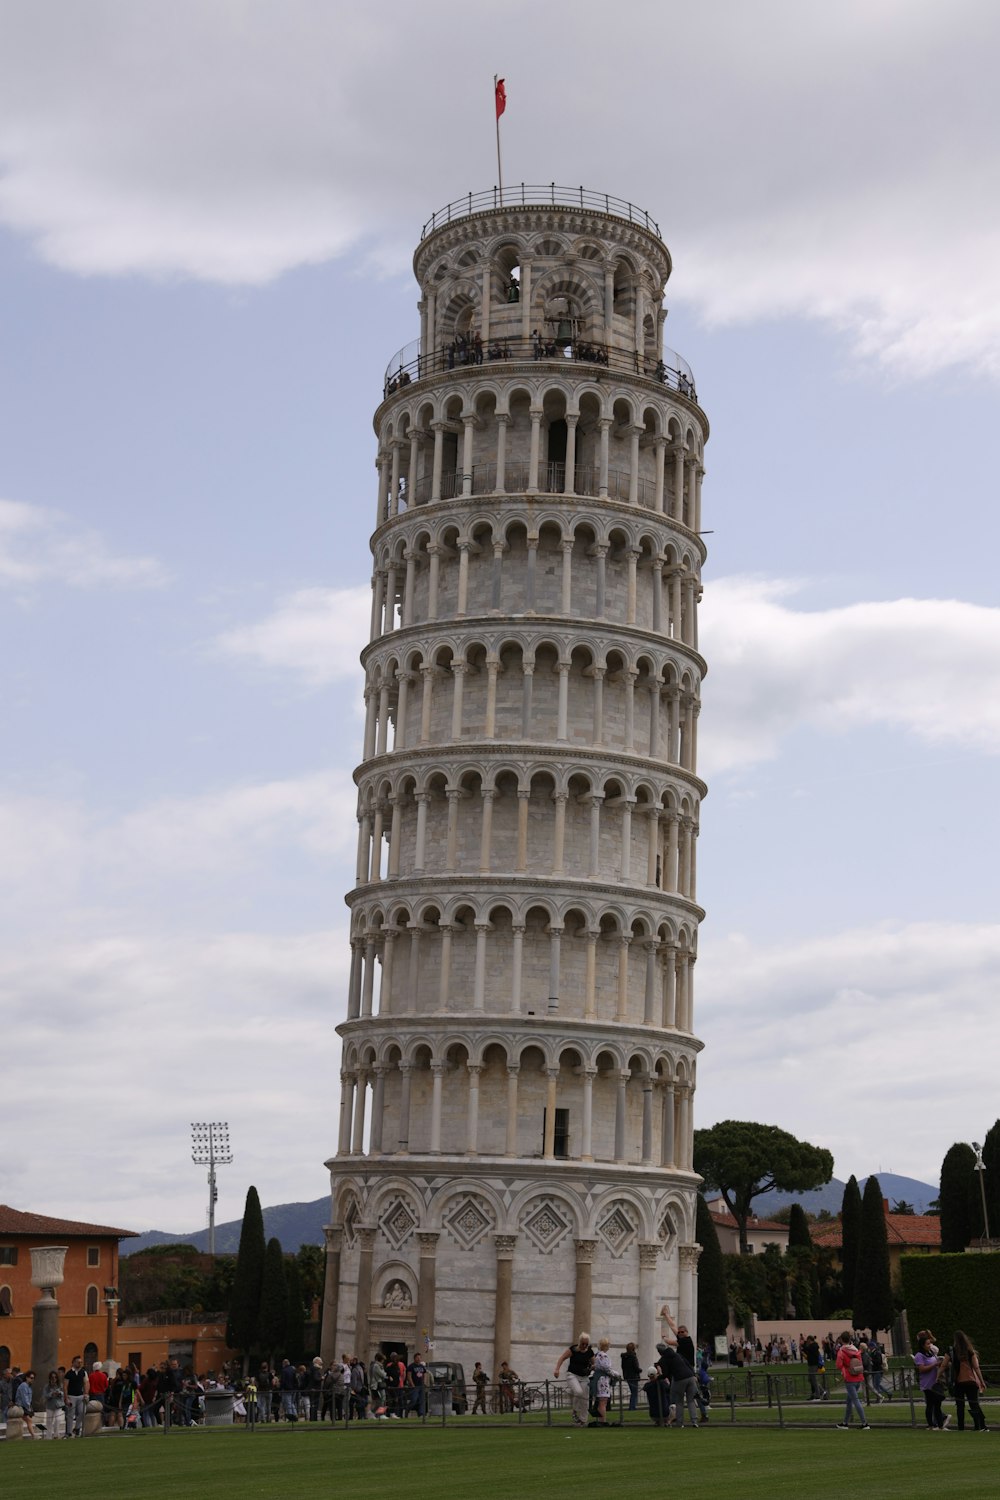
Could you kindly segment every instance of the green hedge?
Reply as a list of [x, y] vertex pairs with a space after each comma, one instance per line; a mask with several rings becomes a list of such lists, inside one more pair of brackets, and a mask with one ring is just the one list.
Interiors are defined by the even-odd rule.
[[1000, 1364], [1000, 1254], [946, 1254], [937, 1256], [905, 1255], [901, 1257], [901, 1281], [911, 1340], [915, 1341], [918, 1330], [927, 1326], [933, 1330], [942, 1346], [949, 1344], [955, 1330], [961, 1328], [977, 1346], [983, 1364]]

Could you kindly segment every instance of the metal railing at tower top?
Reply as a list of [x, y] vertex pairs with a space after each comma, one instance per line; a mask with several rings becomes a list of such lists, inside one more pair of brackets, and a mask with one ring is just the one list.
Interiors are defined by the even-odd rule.
[[395, 354], [387, 367], [384, 379], [383, 399], [416, 381], [435, 374], [458, 369], [469, 370], [502, 361], [572, 361], [653, 380], [697, 403], [694, 375], [691, 367], [676, 351], [664, 348], [659, 358], [653, 358], [637, 350], [622, 350], [591, 340], [575, 338], [554, 339], [536, 334], [529, 338], [501, 337], [477, 343], [474, 337], [462, 337], [424, 355], [419, 340], [413, 341]]
[[600, 212], [635, 224], [660, 238], [659, 226], [648, 212], [627, 201], [608, 194], [587, 190], [581, 186], [577, 188], [558, 186], [554, 183], [546, 185], [529, 185], [521, 183], [469, 193], [434, 213], [421, 229], [421, 241], [430, 233], [455, 220], [506, 207], [543, 207], [560, 206]]

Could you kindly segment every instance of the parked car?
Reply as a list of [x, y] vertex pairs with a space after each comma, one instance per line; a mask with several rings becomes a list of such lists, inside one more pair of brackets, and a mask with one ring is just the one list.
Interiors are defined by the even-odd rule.
[[429, 1361], [426, 1367], [432, 1388], [451, 1387], [452, 1411], [457, 1414], [465, 1414], [468, 1409], [468, 1402], [463, 1365], [459, 1363], [443, 1361]]

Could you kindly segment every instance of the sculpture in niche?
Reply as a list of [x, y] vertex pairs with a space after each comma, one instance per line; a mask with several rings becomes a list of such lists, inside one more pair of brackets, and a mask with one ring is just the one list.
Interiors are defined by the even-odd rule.
[[409, 1311], [412, 1307], [412, 1299], [409, 1291], [401, 1281], [395, 1279], [387, 1286], [383, 1301], [383, 1307], [388, 1310], [399, 1311]]

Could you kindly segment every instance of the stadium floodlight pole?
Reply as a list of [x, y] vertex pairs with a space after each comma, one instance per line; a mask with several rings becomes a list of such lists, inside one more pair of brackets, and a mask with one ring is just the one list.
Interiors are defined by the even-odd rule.
[[973, 1141], [972, 1148], [976, 1155], [974, 1170], [979, 1174], [979, 1180], [982, 1202], [984, 1226], [984, 1241], [988, 1243], [990, 1239], [990, 1235], [985, 1188], [985, 1164], [983, 1158], [981, 1145]]
[[231, 1164], [233, 1160], [229, 1142], [229, 1128], [227, 1122], [192, 1122], [192, 1159], [194, 1163], [208, 1166], [209, 1206], [208, 1251], [211, 1256], [215, 1256], [215, 1206], [218, 1194], [216, 1184], [215, 1170], [217, 1166]]

